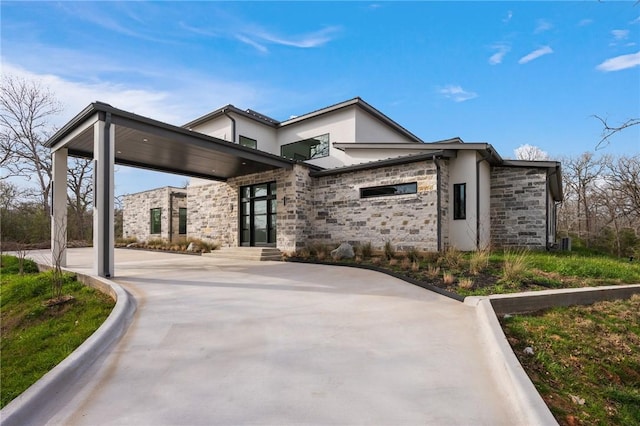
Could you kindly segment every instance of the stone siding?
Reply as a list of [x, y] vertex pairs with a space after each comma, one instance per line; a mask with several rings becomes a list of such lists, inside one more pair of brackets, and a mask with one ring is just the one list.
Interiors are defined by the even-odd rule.
[[546, 249], [546, 223], [547, 209], [546, 205], [547, 189], [546, 170], [539, 168], [507, 167], [493, 167], [491, 174], [491, 236], [493, 248], [504, 248], [513, 247], [533, 249]]
[[[314, 183], [313, 200], [313, 231], [310, 238], [315, 242], [337, 244], [343, 242], [348, 242], [354, 244], [371, 243], [374, 248], [382, 248], [388, 240], [397, 248], [407, 248], [414, 247], [421, 250], [437, 251], [437, 214], [436, 167], [432, 161], [423, 161], [406, 164], [351, 172], [317, 178]], [[417, 182], [418, 194], [360, 198], [360, 189], [375, 186], [399, 184]]]
[[[181, 188], [169, 187], [165, 187], [152, 190], [123, 196], [123, 238], [135, 238], [141, 241], [157, 238], [174, 241], [177, 239], [187, 237], [184, 235], [179, 235], [179, 208], [187, 207], [186, 190]], [[161, 208], [161, 234], [150, 234], [151, 229], [150, 221], [151, 217], [150, 212], [154, 208]], [[172, 225], [169, 227], [169, 218], [171, 214]], [[171, 228], [171, 236], [168, 234]]]
[[219, 243], [224, 247], [236, 247], [240, 244], [239, 237], [239, 187], [276, 181], [276, 246], [283, 251], [292, 252], [304, 246], [311, 231], [310, 218], [311, 204], [311, 180], [306, 166], [296, 165], [290, 170], [281, 169], [229, 179], [225, 182], [213, 182], [209, 184], [188, 187], [188, 234], [210, 241]]

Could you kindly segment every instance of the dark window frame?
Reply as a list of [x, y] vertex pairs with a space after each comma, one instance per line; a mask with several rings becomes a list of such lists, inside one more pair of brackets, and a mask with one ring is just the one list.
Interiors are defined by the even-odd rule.
[[466, 220], [466, 193], [467, 195], [466, 187], [466, 183], [459, 183], [453, 185], [453, 220]]
[[[162, 233], [162, 208], [150, 208], [150, 234], [157, 235]], [[153, 213], [158, 212], [157, 216]], [[157, 223], [155, 222], [157, 218]], [[158, 226], [156, 230], [156, 225]]]
[[[280, 152], [281, 157], [288, 158], [295, 160], [304, 161], [328, 157], [330, 154], [330, 133], [326, 133], [310, 138], [300, 140], [287, 144], [281, 145], [280, 149], [281, 153]], [[284, 150], [288, 147], [298, 144], [304, 144], [309, 143], [309, 154], [308, 158], [297, 153], [293, 153], [293, 156], [285, 156]], [[321, 146], [321, 150], [312, 153], [312, 148], [319, 145]], [[311, 145], [314, 141], [318, 143]], [[327, 139], [325, 140], [319, 140], [321, 139]]]
[[187, 233], [187, 208], [180, 207], [179, 210], [178, 230], [178, 234], [181, 235], [186, 235]]
[[[258, 140], [241, 135], [239, 137], [239, 144], [242, 146], [248, 147], [250, 148], [257, 149], [257, 141]], [[251, 142], [251, 146], [246, 144], [248, 143], [246, 142]]]
[[[362, 199], [391, 196], [410, 195], [417, 194], [417, 182], [407, 182], [409, 183], [404, 183], [360, 188], [360, 198]], [[398, 188], [403, 188], [399, 192]]]

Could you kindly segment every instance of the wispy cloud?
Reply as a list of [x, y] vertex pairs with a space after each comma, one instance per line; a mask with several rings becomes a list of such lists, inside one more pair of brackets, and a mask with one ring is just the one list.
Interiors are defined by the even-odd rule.
[[615, 29], [617, 30], [612, 30], [611, 32], [614, 37], [615, 40], [624, 40], [628, 38], [630, 31], [628, 30], [621, 30]]
[[632, 54], [623, 55], [607, 59], [596, 67], [597, 70], [605, 72], [617, 71], [621, 70], [635, 67], [640, 65], [640, 50], [639, 52]]
[[463, 102], [478, 97], [477, 93], [464, 90], [461, 86], [457, 85], [448, 85], [443, 88], [439, 89], [439, 93], [445, 97], [452, 100], [456, 102]]
[[631, 21], [630, 20], [630, 24], [640, 24], [640, 16], [635, 19]]
[[539, 19], [537, 22], [537, 25], [534, 31], [535, 34], [541, 33], [549, 30], [553, 28], [553, 25], [549, 22], [548, 21], [543, 19]]
[[339, 27], [327, 27], [318, 31], [298, 36], [278, 36], [265, 31], [259, 31], [253, 34], [246, 34], [249, 38], [253, 37], [275, 44], [300, 48], [312, 48], [321, 46], [332, 40], [335, 34], [339, 31]]
[[542, 46], [544, 47], [539, 48], [524, 56], [517, 62], [520, 64], [525, 64], [538, 58], [545, 55], [553, 53], [553, 51], [551, 47], [547, 46]]
[[510, 51], [511, 47], [507, 44], [503, 43], [499, 43], [491, 46], [492, 49], [497, 50], [489, 59], [489, 63], [492, 65], [500, 64], [506, 54]]
[[501, 20], [505, 23], [509, 23], [513, 16], [513, 13], [510, 9], [507, 13], [506, 17]]
[[589, 25], [594, 22], [592, 19], [588, 19], [589, 18], [585, 19], [581, 19], [583, 20], [579, 21], [578, 26], [585, 26]]

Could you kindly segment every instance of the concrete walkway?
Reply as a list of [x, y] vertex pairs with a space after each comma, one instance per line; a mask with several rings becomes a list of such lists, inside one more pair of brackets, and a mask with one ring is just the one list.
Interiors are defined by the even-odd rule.
[[[491, 373], [492, 361], [483, 345], [474, 308], [376, 272], [350, 268], [276, 262], [235, 262], [203, 257], [116, 249], [116, 281], [135, 297], [138, 307], [132, 323], [122, 339], [78, 379], [72, 394], [56, 395], [57, 404], [49, 413], [49, 424], [82, 425], [254, 424], [379, 425], [494, 425], [519, 423], [516, 410], [509, 401], [510, 387]], [[89, 274], [92, 254], [90, 249], [70, 249], [68, 268]]]

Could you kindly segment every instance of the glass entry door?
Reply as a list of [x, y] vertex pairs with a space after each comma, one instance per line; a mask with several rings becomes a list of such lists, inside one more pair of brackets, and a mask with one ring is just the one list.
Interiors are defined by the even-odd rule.
[[240, 242], [241, 246], [276, 246], [276, 182], [266, 183], [241, 187], [240, 196]]

